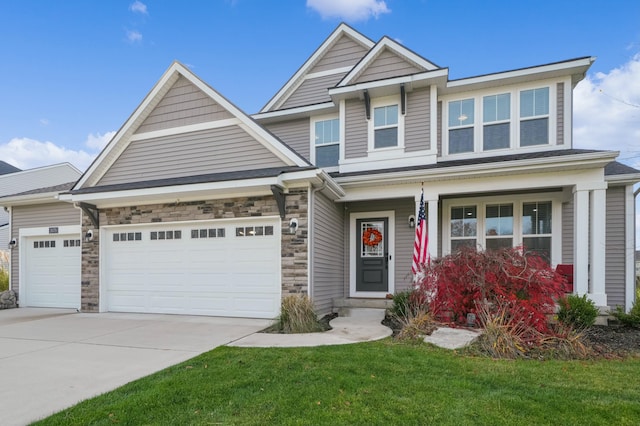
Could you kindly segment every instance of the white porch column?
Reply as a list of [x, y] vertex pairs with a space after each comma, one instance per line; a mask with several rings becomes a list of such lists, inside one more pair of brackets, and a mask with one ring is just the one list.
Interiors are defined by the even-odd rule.
[[602, 307], [607, 306], [607, 297], [605, 288], [606, 234], [606, 182], [603, 187], [591, 190], [590, 203], [590, 264], [589, 297], [596, 305]]
[[430, 258], [434, 258], [438, 257], [438, 248], [440, 239], [438, 233], [438, 198], [434, 199], [429, 199], [428, 203], [427, 222], [429, 243], [428, 246], [428, 250]]
[[574, 226], [573, 230], [574, 266], [574, 293], [579, 295], [588, 294], [589, 256], [589, 191], [576, 188], [575, 186], [573, 190], [574, 200]]

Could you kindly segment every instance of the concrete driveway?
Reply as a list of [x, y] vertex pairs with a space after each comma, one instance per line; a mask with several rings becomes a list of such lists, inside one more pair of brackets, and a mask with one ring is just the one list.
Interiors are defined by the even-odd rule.
[[80, 401], [113, 389], [122, 385], [258, 331], [270, 324], [267, 320], [144, 314], [118, 314], [114, 313], [92, 314], [77, 313], [71, 310], [35, 308], [0, 310], [0, 416], [2, 425], [23, 425], [61, 410]]

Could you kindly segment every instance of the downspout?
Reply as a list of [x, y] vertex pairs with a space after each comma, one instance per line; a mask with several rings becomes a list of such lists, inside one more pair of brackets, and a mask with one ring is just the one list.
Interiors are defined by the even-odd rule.
[[308, 249], [309, 285], [309, 298], [313, 300], [314, 272], [314, 247], [313, 240], [315, 236], [313, 232], [313, 227], [315, 196], [318, 191], [324, 190], [327, 186], [327, 181], [325, 180], [322, 185], [316, 188], [314, 188], [312, 184], [309, 199], [308, 226]]

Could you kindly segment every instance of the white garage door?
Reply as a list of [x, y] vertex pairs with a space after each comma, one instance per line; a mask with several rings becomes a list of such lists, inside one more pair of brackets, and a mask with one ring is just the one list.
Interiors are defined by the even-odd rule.
[[177, 223], [138, 226], [111, 227], [106, 230], [105, 253], [102, 261], [103, 276], [106, 280], [107, 310], [117, 312], [136, 312], [267, 318], [272, 318], [278, 315], [280, 303], [280, 257], [279, 219], [263, 219], [259, 220], [198, 222], [186, 224]]
[[22, 306], [39, 307], [68, 308], [80, 308], [81, 274], [81, 247], [79, 235], [47, 235], [43, 236], [25, 238], [25, 250], [20, 252], [24, 257], [24, 274], [21, 278], [21, 286], [25, 292], [25, 297], [22, 302]]

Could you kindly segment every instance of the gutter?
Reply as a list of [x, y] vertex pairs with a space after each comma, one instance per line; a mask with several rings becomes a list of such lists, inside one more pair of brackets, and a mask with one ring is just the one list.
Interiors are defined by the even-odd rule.
[[[312, 228], [313, 230], [315, 198], [317, 192], [322, 191], [327, 188], [329, 182], [325, 180], [320, 187], [315, 187], [311, 184], [311, 188], [309, 200], [308, 225], [308, 236], [313, 235]], [[308, 286], [309, 296], [313, 301], [314, 275], [314, 268], [315, 264], [314, 259], [314, 245], [308, 237], [308, 255], [309, 275]]]

